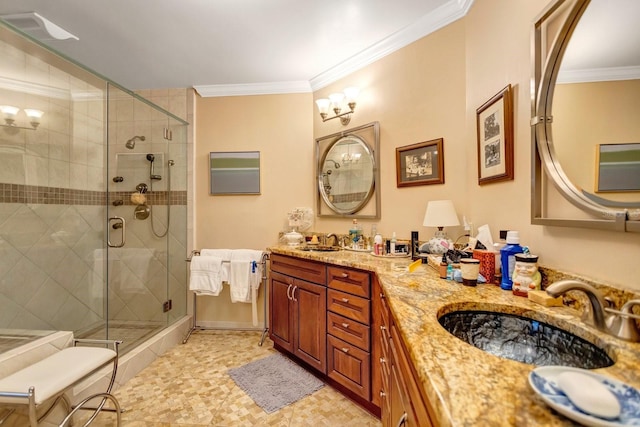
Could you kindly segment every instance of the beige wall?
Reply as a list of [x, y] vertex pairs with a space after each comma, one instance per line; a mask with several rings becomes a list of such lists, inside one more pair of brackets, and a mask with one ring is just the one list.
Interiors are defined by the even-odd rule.
[[[313, 139], [346, 129], [336, 120], [322, 123], [311, 101], [351, 85], [357, 85], [362, 89], [355, 115], [347, 128], [375, 121], [381, 122], [381, 178], [382, 214], [379, 220], [362, 222], [366, 232], [373, 222], [385, 236], [397, 231], [399, 238], [407, 238], [412, 230], [418, 230], [423, 240], [435, 231], [421, 226], [427, 201], [445, 198], [453, 199], [460, 217], [464, 215], [476, 226], [488, 223], [497, 242], [499, 229], [520, 230], [522, 243], [530, 246], [545, 266], [583, 275], [621, 287], [639, 289], [637, 262], [640, 235], [571, 228], [545, 227], [530, 224], [531, 141], [530, 116], [530, 35], [533, 21], [547, 5], [548, 0], [477, 0], [466, 17], [310, 95], [289, 95], [200, 99], [197, 104], [196, 179], [196, 245], [200, 247], [264, 247], [275, 242], [288, 209], [299, 206], [315, 206], [313, 179]], [[476, 109], [509, 83], [513, 86], [515, 111], [515, 180], [479, 186], [477, 180]], [[263, 195], [259, 196], [229, 197], [208, 196], [207, 157], [210, 150], [257, 150], [262, 152]], [[395, 147], [444, 137], [445, 184], [397, 188], [395, 177]], [[323, 219], [316, 219], [315, 229], [320, 232], [347, 232], [349, 219]], [[455, 239], [463, 229], [448, 230]]]
[[[264, 249], [277, 242], [278, 232], [284, 229], [287, 212], [296, 207], [313, 206], [313, 182], [312, 95], [303, 94], [205, 98], [196, 97], [196, 149], [194, 157], [195, 183], [194, 187], [195, 213], [195, 227], [194, 248], [239, 248]], [[260, 151], [261, 161], [261, 195], [237, 195], [209, 196], [209, 153], [213, 151]], [[242, 326], [251, 320], [250, 304], [231, 303], [227, 286], [219, 297], [198, 297], [198, 319], [217, 323], [210, 326], [237, 326], [229, 323], [237, 322]]]
[[[637, 96], [640, 92], [640, 80], [623, 80], [586, 83], [557, 85], [554, 93], [553, 112], [553, 139], [556, 152], [566, 174], [576, 186], [592, 193], [596, 192], [597, 163], [596, 158], [598, 144], [632, 143], [637, 141], [640, 130], [640, 101]], [[624, 201], [637, 201], [640, 197], [637, 192], [610, 192], [597, 195], [613, 200]], [[585, 118], [589, 118], [587, 126], [577, 127], [576, 123], [585, 122]]]

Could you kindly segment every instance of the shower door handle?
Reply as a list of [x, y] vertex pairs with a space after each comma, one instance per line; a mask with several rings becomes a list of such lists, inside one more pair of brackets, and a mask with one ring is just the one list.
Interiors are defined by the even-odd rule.
[[[108, 222], [107, 239], [108, 246], [114, 248], [119, 248], [124, 246], [125, 244], [126, 227], [124, 218], [116, 216], [109, 218]], [[121, 229], [121, 241], [118, 245], [111, 242], [111, 229], [117, 230], [115, 229]]]

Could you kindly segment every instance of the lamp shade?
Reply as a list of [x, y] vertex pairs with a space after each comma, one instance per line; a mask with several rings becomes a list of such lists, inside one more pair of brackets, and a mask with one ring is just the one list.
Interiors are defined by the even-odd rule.
[[429, 227], [437, 227], [458, 226], [460, 223], [454, 206], [452, 200], [437, 200], [428, 202], [424, 218], [423, 225]]

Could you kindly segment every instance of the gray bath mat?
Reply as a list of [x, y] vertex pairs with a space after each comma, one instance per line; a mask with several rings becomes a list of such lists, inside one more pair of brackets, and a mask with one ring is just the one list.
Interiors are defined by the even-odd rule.
[[242, 389], [268, 414], [272, 413], [322, 388], [324, 383], [284, 356], [278, 353], [227, 371], [238, 386]]

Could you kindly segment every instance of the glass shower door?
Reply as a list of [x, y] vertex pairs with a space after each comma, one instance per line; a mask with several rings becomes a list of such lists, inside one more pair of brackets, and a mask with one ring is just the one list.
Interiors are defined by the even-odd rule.
[[110, 85], [108, 92], [108, 140], [109, 152], [108, 233], [110, 244], [108, 251], [108, 309], [107, 335], [111, 339], [122, 339], [125, 346], [135, 346], [168, 325], [168, 314], [171, 304], [168, 299], [168, 244], [166, 191], [169, 180], [168, 141], [165, 137], [166, 116], [150, 104], [114, 85]]

